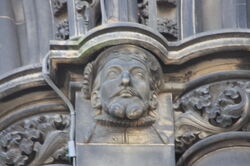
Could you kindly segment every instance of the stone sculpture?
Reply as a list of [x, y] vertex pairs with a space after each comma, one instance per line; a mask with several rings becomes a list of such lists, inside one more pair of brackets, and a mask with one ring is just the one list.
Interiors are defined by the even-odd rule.
[[[161, 69], [159, 64], [154, 56], [150, 52], [138, 47], [130, 45], [122, 45], [109, 48], [99, 55], [97, 59], [86, 67], [84, 74], [85, 78], [84, 82], [83, 91], [86, 95], [90, 95], [92, 107], [95, 109], [96, 113], [95, 119], [107, 123], [105, 122], [120, 126], [143, 126], [151, 124], [156, 120], [157, 108], [157, 94], [160, 83]], [[90, 85], [92, 81], [94, 85]]]
[[[107, 49], [98, 55], [97, 59], [86, 66], [84, 73], [84, 78], [82, 92], [85, 98], [90, 99], [92, 108], [94, 109], [93, 120], [95, 126], [88, 138], [90, 138], [82, 142], [117, 143], [135, 144], [156, 143], [162, 143], [161, 134], [158, 133], [156, 120], [157, 122], [161, 118], [156, 115], [159, 113], [158, 109], [158, 101], [157, 97], [161, 83], [161, 77], [162, 73], [160, 65], [156, 58], [148, 51], [137, 46], [129, 45], [118, 45]], [[121, 135], [125, 135], [126, 139]], [[166, 144], [169, 141], [165, 141]]]

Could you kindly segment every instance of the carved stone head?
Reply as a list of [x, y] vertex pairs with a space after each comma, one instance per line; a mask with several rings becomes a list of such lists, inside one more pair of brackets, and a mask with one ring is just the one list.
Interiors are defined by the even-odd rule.
[[117, 46], [114, 46], [102, 52], [95, 61], [87, 65], [84, 72], [84, 77], [83, 92], [85, 96], [90, 98], [92, 106], [96, 111], [95, 119], [106, 123], [118, 125], [134, 126], [138, 126], [151, 124], [155, 121], [157, 105], [157, 96], [158, 88], [161, 82], [160, 79], [162, 71], [158, 62], [154, 56], [149, 52], [139, 47], [130, 45], [121, 45]]

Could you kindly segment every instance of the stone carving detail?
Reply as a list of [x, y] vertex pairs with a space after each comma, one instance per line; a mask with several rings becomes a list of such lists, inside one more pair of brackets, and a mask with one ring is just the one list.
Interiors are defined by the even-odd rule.
[[139, 13], [139, 22], [143, 23], [141, 24], [146, 24], [146, 22], [148, 19], [149, 15], [148, 2], [147, 0], [143, 0], [142, 2], [138, 4], [139, 11], [138, 15]]
[[65, 40], [69, 39], [69, 28], [68, 17], [67, 4], [67, 0], [51, 0], [52, 5], [54, 14], [54, 25], [55, 39], [58, 40]]
[[69, 39], [69, 26], [68, 21], [65, 20], [61, 22], [57, 25], [56, 39], [62, 40], [66, 40]]
[[19, 166], [28, 165], [32, 166], [45, 164], [58, 163], [68, 163], [69, 161], [68, 157], [66, 156], [67, 152], [67, 147], [66, 149], [68, 134], [69, 119], [67, 115], [41, 115], [30, 118], [24, 120], [15, 124], [0, 132], [0, 165], [3, 166], [12, 165]]
[[161, 71], [160, 66], [156, 59], [147, 51], [138, 47], [130, 45], [124, 45], [122, 46], [116, 46], [108, 49], [98, 56], [97, 60], [87, 65], [84, 72], [83, 88], [82, 89], [84, 96], [91, 99], [92, 107], [96, 110], [95, 119], [101, 122], [121, 126], [143, 126], [153, 124], [156, 118], [157, 98], [158, 87], [159, 87], [161, 83], [160, 79]]
[[66, 11], [67, 5], [67, 0], [52, 0], [53, 9], [55, 17], [56, 15], [57, 17], [60, 13], [64, 12], [65, 9]]
[[157, 19], [158, 27], [158, 31], [163, 34], [170, 34], [177, 38], [178, 37], [178, 33], [177, 24], [175, 20], [171, 20], [166, 18], [159, 18]]
[[196, 141], [208, 136], [214, 134], [227, 131], [232, 131], [241, 130], [248, 121], [249, 114], [248, 111], [249, 107], [248, 105], [249, 101], [248, 90], [250, 83], [249, 81], [230, 81], [224, 81], [202, 86], [184, 95], [177, 101], [175, 110], [182, 112], [177, 112], [176, 125], [176, 144], [177, 152], [181, 152], [185, 150]]
[[83, 122], [77, 124], [77, 128], [85, 129], [83, 132], [76, 132], [77, 139], [80, 143], [119, 144], [169, 144], [173, 142], [172, 136], [173, 132], [173, 119], [169, 117], [170, 105], [157, 102], [165, 100], [168, 102], [172, 100], [171, 96], [164, 94], [158, 96], [162, 82], [162, 72], [161, 67], [157, 59], [149, 52], [145, 49], [134, 45], [128, 45], [124, 44], [109, 47], [102, 51], [94, 61], [86, 65], [83, 75], [82, 92], [83, 98], [78, 95], [76, 102], [78, 106], [76, 110], [77, 120]]
[[[169, 34], [167, 35], [171, 35], [176, 38], [178, 37], [178, 31], [177, 24], [176, 20], [172, 19], [170, 19], [163, 17], [158, 17], [157, 20], [157, 27], [158, 31], [164, 35]], [[148, 5], [148, 1], [146, 0], [145, 0], [138, 4], [139, 10], [139, 19], [142, 24], [148, 25], [149, 11]], [[167, 1], [172, 4], [175, 4], [175, 2], [176, 1], [172, 0]]]
[[76, 10], [80, 13], [81, 12], [90, 6], [89, 2], [85, 0], [79, 0], [75, 2]]

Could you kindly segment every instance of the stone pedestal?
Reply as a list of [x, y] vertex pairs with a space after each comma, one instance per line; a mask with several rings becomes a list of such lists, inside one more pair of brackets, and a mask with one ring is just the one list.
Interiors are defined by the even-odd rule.
[[171, 94], [163, 94], [159, 96], [159, 106], [157, 120], [152, 126], [142, 127], [126, 127], [104, 126], [95, 121], [93, 117], [93, 111], [89, 101], [82, 98], [79, 92], [76, 95], [76, 105], [77, 119], [76, 124], [77, 128], [76, 132], [77, 148], [77, 166], [127, 166], [131, 165], [144, 166], [150, 166], [154, 165], [161, 166], [175, 166], [175, 158], [173, 130], [172, 98]]

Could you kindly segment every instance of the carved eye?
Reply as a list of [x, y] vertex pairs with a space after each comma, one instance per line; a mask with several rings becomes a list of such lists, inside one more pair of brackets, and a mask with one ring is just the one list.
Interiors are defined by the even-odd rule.
[[143, 70], [139, 69], [133, 71], [133, 76], [137, 79], [139, 79], [144, 80], [145, 78], [145, 72]]
[[143, 73], [140, 72], [135, 75], [135, 76], [140, 79], [144, 79], [145, 78]]
[[107, 79], [114, 79], [118, 77], [120, 73], [118, 70], [110, 70], [107, 74]]

